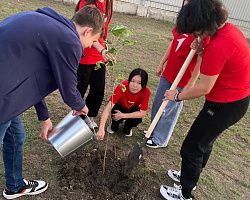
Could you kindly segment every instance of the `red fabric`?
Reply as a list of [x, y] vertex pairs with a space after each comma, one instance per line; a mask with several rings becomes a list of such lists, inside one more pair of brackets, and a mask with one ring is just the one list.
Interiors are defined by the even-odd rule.
[[[180, 35], [176, 32], [176, 28], [175, 27], [172, 31], [173, 36], [174, 36], [170, 50], [170, 51], [165, 69], [163, 73], [163, 77], [170, 82], [173, 83], [184, 62], [186, 59], [191, 49], [190, 46], [194, 38], [192, 35], [188, 34], [180, 34]], [[197, 60], [197, 55], [195, 55], [186, 71], [183, 76], [178, 86], [182, 88], [189, 82]]]
[[146, 111], [148, 108], [148, 104], [150, 96], [150, 89], [147, 87], [135, 94], [133, 94], [129, 91], [129, 87], [128, 80], [126, 80], [121, 83], [121, 84], [117, 86], [114, 92], [113, 96], [112, 96], [110, 97], [110, 101], [115, 104], [120, 104], [123, 108], [128, 110], [129, 108], [134, 107], [139, 107], [140, 109], [141, 110]]
[[225, 103], [230, 102], [236, 101], [242, 99], [250, 94], [250, 51], [249, 46], [244, 35], [240, 31], [240, 30], [230, 23], [226, 23], [224, 27], [218, 31], [218, 32], [204, 51], [204, 55], [201, 67], [201, 73], [208, 76], [219, 75], [214, 86], [208, 95], [206, 95], [206, 99], [210, 101]]
[[[85, 48], [83, 54], [84, 55], [80, 61], [81, 64], [95, 64], [100, 61], [105, 62], [107, 61], [105, 60], [97, 49], [93, 47], [89, 48]], [[104, 0], [104, 2], [101, 2], [97, 0], [97, 6], [99, 10], [103, 13], [105, 17], [104, 36], [98, 40], [101, 45], [105, 47], [104, 41], [107, 37], [108, 31], [108, 26], [110, 21], [111, 13], [112, 10], [110, 8], [109, 13], [106, 14], [106, 6], [107, 0]], [[79, 9], [83, 8], [86, 4], [86, 0], [81, 0], [79, 4]], [[96, 4], [91, 4], [94, 6], [96, 6]]]

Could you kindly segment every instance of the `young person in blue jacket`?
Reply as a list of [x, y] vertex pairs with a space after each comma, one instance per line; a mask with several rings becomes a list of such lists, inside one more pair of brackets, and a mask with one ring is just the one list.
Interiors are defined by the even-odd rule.
[[48, 185], [45, 181], [25, 180], [22, 174], [22, 168], [23, 146], [25, 138], [25, 131], [19, 115], [32, 106], [35, 106], [39, 120], [43, 121], [42, 124], [41, 137], [46, 140], [49, 134], [52, 129], [52, 125], [44, 99], [43, 98], [58, 88], [65, 103], [74, 110], [74, 115], [83, 115], [88, 113], [88, 109], [80, 94], [77, 89], [77, 77], [76, 75], [79, 61], [82, 55], [82, 49], [93, 45], [93, 41], [98, 40], [104, 21], [101, 12], [96, 8], [87, 6], [75, 14], [71, 20], [68, 19], [49, 8], [44, 8], [33, 11], [22, 12], [15, 15], [11, 16], [0, 22], [0, 78], [1, 82], [0, 87], [0, 138], [3, 145], [3, 158], [5, 170], [6, 186], [3, 192], [3, 196], [8, 199], [13, 199], [25, 195], [33, 195], [38, 194], [46, 190]]

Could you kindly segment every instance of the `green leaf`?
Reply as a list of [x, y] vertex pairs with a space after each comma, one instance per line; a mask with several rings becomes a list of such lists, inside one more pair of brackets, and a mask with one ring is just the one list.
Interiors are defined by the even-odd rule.
[[113, 47], [106, 52], [108, 53], [112, 53], [110, 54], [116, 55], [117, 51], [117, 49]]
[[128, 40], [124, 40], [121, 42], [123, 46], [132, 46], [136, 44], [137, 42], [136, 41]]
[[122, 91], [125, 92], [126, 90], [126, 86], [121, 83], [119, 84], [122, 88]]
[[127, 26], [121, 25], [116, 25], [118, 26], [114, 26], [113, 29], [112, 27], [110, 31], [114, 36], [119, 37], [128, 37], [132, 35], [134, 33], [130, 30], [129, 30]]
[[118, 74], [117, 79], [119, 81], [123, 81], [125, 78], [123, 74]]
[[112, 41], [107, 39], [104, 41], [105, 46], [106, 45], [111, 45], [112, 43]]
[[114, 64], [115, 64], [113, 60], [109, 60], [106, 65], [107, 66], [114, 66]]
[[101, 61], [100, 61], [96, 63], [95, 70], [96, 70], [100, 69], [102, 65], [105, 65], [105, 63]]

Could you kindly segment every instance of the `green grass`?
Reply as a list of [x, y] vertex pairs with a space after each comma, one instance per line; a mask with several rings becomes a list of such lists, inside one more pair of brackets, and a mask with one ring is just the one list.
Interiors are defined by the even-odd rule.
[[[250, 187], [249, 171], [250, 167], [250, 111], [248, 111], [242, 120], [228, 130], [224, 132], [214, 145], [214, 149], [206, 168], [203, 171], [195, 193], [196, 199], [206, 200], [231, 199], [245, 200]], [[112, 20], [113, 24], [122, 24], [127, 26], [134, 32], [133, 39], [137, 41], [136, 45], [132, 47], [127, 47], [120, 53], [114, 76], [127, 77], [131, 70], [139, 66], [147, 70], [149, 74], [149, 86], [152, 91], [151, 105], [159, 79], [155, 77], [154, 71], [158, 64], [172, 38], [171, 30], [173, 25], [166, 22], [134, 16], [115, 13]], [[167, 148], [154, 150], [150, 149], [145, 149], [145, 161], [139, 168], [139, 173], [156, 185], [173, 183], [164, 176], [168, 168], [180, 168], [180, 160], [179, 151], [183, 140], [192, 123], [203, 104], [204, 98], [194, 100], [185, 102], [184, 108], [179, 119], [173, 135]], [[43, 143], [38, 137], [40, 128], [40, 124], [37, 119], [34, 109], [30, 109], [23, 114], [23, 118], [27, 133], [27, 138], [25, 148], [26, 156], [24, 160], [24, 167], [26, 176], [33, 176], [40, 174], [57, 187], [55, 176], [57, 164], [55, 164], [59, 157], [52, 147]], [[70, 18], [73, 14], [74, 10], [74, 5], [68, 5], [50, 0], [10, 0], [6, 1], [0, 0], [0, 20], [12, 14], [25, 10], [33, 10], [39, 7], [49, 6]], [[118, 136], [110, 136], [115, 145], [119, 146], [121, 150], [126, 149], [125, 153], [134, 146], [137, 141], [141, 141], [144, 138], [141, 132], [149, 127], [150, 117], [150, 110], [147, 116], [140, 125], [134, 132], [134, 136], [130, 138], [122, 139]], [[55, 92], [46, 99], [50, 112], [51, 118], [56, 125], [70, 109], [63, 102], [60, 96]], [[104, 105], [108, 99], [110, 87], [110, 80], [108, 77], [107, 82], [107, 87]], [[57, 199], [52, 193], [50, 199]], [[30, 158], [36, 159], [36, 163]], [[4, 183], [3, 177], [1, 180]]]

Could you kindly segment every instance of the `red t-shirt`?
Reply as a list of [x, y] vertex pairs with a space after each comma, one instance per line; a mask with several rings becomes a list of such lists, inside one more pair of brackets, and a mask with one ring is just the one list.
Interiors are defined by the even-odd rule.
[[220, 29], [211, 41], [209, 45], [205, 48], [201, 68], [201, 73], [208, 76], [219, 75], [212, 89], [208, 95], [206, 95], [206, 99], [210, 101], [224, 103], [236, 101], [242, 99], [250, 94], [250, 51], [249, 46], [244, 36], [240, 30], [230, 23], [226, 23], [223, 28]]
[[[83, 54], [84, 55], [80, 61], [81, 64], [95, 64], [100, 61], [105, 62], [107, 61], [105, 60], [97, 49], [93, 47], [89, 48], [85, 48]], [[93, 6], [97, 6], [100, 11], [102, 12], [105, 17], [104, 36], [98, 40], [101, 45], [105, 47], [104, 40], [106, 39], [108, 32], [108, 26], [110, 21], [111, 13], [109, 12], [107, 17], [106, 9], [106, 5], [107, 1], [105, 0], [103, 2], [97, 1], [97, 3], [96, 4], [92, 4]], [[79, 4], [79, 9], [83, 8], [86, 4], [86, 0], [82, 0]]]
[[129, 90], [129, 85], [128, 80], [126, 80], [121, 83], [121, 84], [117, 86], [114, 92], [113, 96], [112, 96], [110, 97], [110, 101], [115, 104], [120, 104], [123, 108], [128, 110], [129, 109], [132, 107], [136, 107], [140, 108], [140, 110], [146, 111], [148, 108], [148, 104], [150, 96], [150, 89], [147, 87], [143, 89], [137, 93], [136, 94], [132, 94]]
[[[170, 46], [170, 51], [165, 69], [163, 73], [163, 77], [171, 83], [173, 83], [176, 77], [187, 57], [191, 49], [190, 46], [194, 38], [192, 35], [188, 34], [179, 34], [176, 32], [176, 28], [175, 27], [172, 31], [173, 36], [174, 36], [171, 47]], [[195, 55], [187, 69], [178, 85], [178, 86], [182, 88], [186, 86], [190, 79], [193, 71], [195, 67], [197, 59], [197, 55]]]

